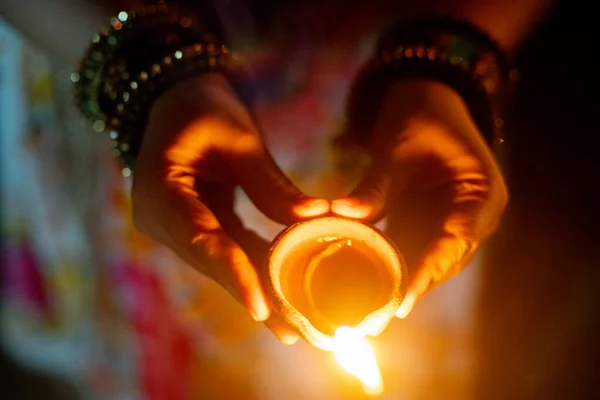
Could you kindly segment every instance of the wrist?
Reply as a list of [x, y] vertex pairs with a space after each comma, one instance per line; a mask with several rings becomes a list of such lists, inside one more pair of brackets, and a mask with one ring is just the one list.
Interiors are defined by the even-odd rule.
[[441, 129], [476, 134], [480, 134], [470, 115], [469, 109], [458, 92], [449, 86], [433, 80], [417, 78], [405, 78], [397, 81], [391, 85], [383, 100], [381, 110], [374, 130], [382, 130], [379, 134], [390, 135], [397, 135], [412, 127], [435, 126]]
[[401, 81], [419, 79], [438, 82], [455, 90], [463, 101], [458, 100], [456, 95], [447, 95], [437, 98], [436, 90], [415, 90], [408, 99], [398, 99], [398, 103], [408, 110], [400, 113], [412, 115], [416, 112], [425, 117], [432, 116], [436, 119], [446, 120], [446, 108], [463, 110], [466, 104], [470, 118], [461, 113], [460, 124], [465, 125], [473, 119], [480, 134], [490, 147], [502, 142], [502, 110], [512, 86], [509, 82], [509, 64], [501, 49], [484, 33], [467, 22], [444, 17], [428, 16], [399, 22], [383, 33], [372, 57], [364, 66], [353, 83], [347, 109], [348, 119], [346, 132], [364, 144], [371, 136], [373, 125], [379, 116], [384, 99], [389, 93], [392, 86]]
[[393, 84], [382, 101], [381, 109], [372, 129], [368, 150], [374, 154], [385, 154], [391, 152], [392, 158], [401, 147], [405, 153], [409, 147], [414, 156], [422, 151], [433, 152], [445, 158], [459, 157], [458, 154], [468, 154], [481, 162], [482, 167], [495, 169], [495, 161], [490, 149], [474, 121], [467, 106], [459, 94], [452, 88], [439, 82], [423, 79], [402, 79]]
[[424, 122], [430, 122], [442, 120], [446, 117], [452, 117], [449, 113], [450, 110], [458, 111], [462, 114], [469, 113], [459, 93], [450, 87], [444, 84], [433, 80], [421, 78], [405, 78], [392, 83], [383, 99], [383, 108], [394, 108], [398, 119], [412, 120]]
[[71, 75], [75, 88], [76, 102], [86, 118], [92, 122], [94, 130], [110, 132], [114, 154], [125, 164], [124, 174], [129, 174], [140, 148], [150, 108], [161, 95], [178, 83], [185, 81], [200, 72], [226, 71], [232, 58], [229, 48], [222, 43], [218, 27], [218, 20], [177, 4], [160, 0], [130, 11], [121, 11], [93, 36], [88, 50], [79, 65], [78, 71]]
[[150, 123], [155, 122], [157, 115], [159, 120], [167, 121], [169, 125], [174, 126], [178, 124], [183, 126], [199, 118], [209, 118], [215, 121], [219, 120], [233, 125], [245, 132], [257, 132], [252, 119], [248, 110], [230, 81], [226, 73], [214, 71], [212, 72], [201, 72], [169, 88], [157, 98], [150, 110]]

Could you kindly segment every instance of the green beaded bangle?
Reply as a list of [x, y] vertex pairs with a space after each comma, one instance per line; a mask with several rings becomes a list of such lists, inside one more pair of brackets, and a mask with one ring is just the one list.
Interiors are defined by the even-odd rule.
[[144, 70], [125, 82], [129, 90], [117, 93], [117, 100], [114, 115], [107, 122], [106, 128], [110, 131], [111, 143], [114, 155], [120, 158], [128, 169], [132, 169], [140, 147], [144, 132], [148, 109], [154, 100], [167, 88], [200, 72], [210, 72], [221, 71], [225, 72], [235, 57], [225, 45], [218, 46], [210, 43], [199, 43], [181, 48], [153, 62]]
[[147, 112], [153, 100], [168, 87], [200, 71], [224, 70], [233, 58], [227, 46], [220, 44], [215, 36], [209, 33], [205, 25], [197, 18], [196, 14], [160, 0], [154, 4], [139, 7], [131, 11], [122, 11], [97, 33], [92, 38], [91, 44], [71, 78], [75, 85], [75, 101], [85, 118], [90, 121], [94, 130], [109, 132], [114, 155], [120, 158], [125, 166], [122, 174], [129, 175], [139, 148], [145, 127]]
[[110, 19], [110, 23], [102, 28], [92, 37], [90, 46], [79, 64], [76, 72], [70, 76], [75, 85], [75, 101], [85, 117], [94, 123], [98, 121], [106, 123], [106, 117], [99, 106], [99, 90], [103, 77], [105, 65], [109, 62], [120, 47], [135, 37], [143, 36], [158, 26], [163, 26], [169, 24], [178, 24], [187, 29], [191, 29], [202, 35], [202, 28], [194, 15], [186, 12], [175, 6], [167, 6], [164, 1], [159, 1], [154, 5], [150, 5], [139, 7], [135, 10], [119, 12], [117, 16]]
[[435, 80], [446, 84], [455, 89], [463, 98], [476, 124], [489, 145], [493, 146], [504, 141], [502, 133], [503, 120], [501, 116], [506, 98], [512, 93], [512, 83], [518, 79], [518, 71], [511, 69], [502, 51], [489, 37], [474, 27], [464, 22], [448, 18], [428, 17], [401, 22], [395, 25], [381, 38], [374, 56], [363, 68], [355, 80], [351, 91], [347, 109], [348, 121], [347, 130], [361, 141], [365, 140], [375, 120], [381, 102], [387, 89], [393, 81], [404, 78], [417, 77]]

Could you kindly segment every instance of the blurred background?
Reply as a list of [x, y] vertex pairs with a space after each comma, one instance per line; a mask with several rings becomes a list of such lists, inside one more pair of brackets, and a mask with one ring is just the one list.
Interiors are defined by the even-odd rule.
[[[255, 323], [225, 293], [184, 266], [171, 254], [135, 232], [129, 221], [129, 180], [113, 162], [107, 138], [83, 124], [71, 101], [70, 69], [59, 66], [0, 19], [0, 117], [2, 208], [2, 254], [0, 394], [8, 399], [363, 399], [358, 383], [341, 371], [329, 356], [302, 343], [287, 348]], [[386, 383], [385, 399], [600, 399], [598, 372], [600, 365], [600, 158], [597, 154], [600, 110], [598, 19], [582, 2], [560, 2], [522, 48], [517, 57], [521, 73], [519, 89], [506, 120], [507, 141], [500, 156], [510, 188], [511, 201], [500, 229], [465, 272], [431, 293], [406, 321], [395, 321], [374, 344]], [[324, 140], [289, 144], [275, 156], [281, 166], [304, 191], [318, 192], [332, 185], [331, 155]], [[258, 226], [262, 235], [270, 238], [282, 228], [263, 219], [241, 195], [237, 205], [247, 223]], [[314, 104], [294, 104], [308, 124], [319, 119]], [[322, 150], [306, 166], [293, 151], [300, 146]], [[346, 94], [343, 78], [332, 86], [330, 103], [341, 104]]]

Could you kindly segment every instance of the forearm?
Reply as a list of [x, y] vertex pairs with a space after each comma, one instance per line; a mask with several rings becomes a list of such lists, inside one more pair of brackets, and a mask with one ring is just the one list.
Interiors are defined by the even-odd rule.
[[64, 62], [73, 65], [80, 59], [88, 45], [91, 37], [101, 26], [107, 22], [110, 16], [118, 12], [120, 5], [127, 2], [116, 0], [1, 0], [0, 5], [0, 14], [26, 37], [33, 41], [42, 49], [56, 56]]

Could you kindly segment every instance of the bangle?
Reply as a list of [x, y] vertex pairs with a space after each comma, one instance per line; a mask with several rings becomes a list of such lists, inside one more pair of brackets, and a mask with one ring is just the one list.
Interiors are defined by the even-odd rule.
[[82, 113], [92, 124], [93, 130], [109, 132], [114, 155], [121, 159], [125, 167], [123, 172], [126, 176], [131, 172], [143, 137], [149, 109], [154, 100], [169, 87], [202, 71], [225, 71], [233, 57], [227, 46], [221, 43], [218, 36], [209, 31], [206, 22], [200, 20], [196, 13], [191, 13], [177, 6], [158, 1], [154, 4], [141, 7], [127, 12], [123, 11], [111, 20], [109, 25], [93, 36], [91, 45], [81, 61], [78, 70], [70, 76], [75, 85], [75, 101]]
[[346, 130], [357, 137], [360, 143], [365, 141], [374, 122], [386, 91], [395, 80], [414, 77], [431, 79], [448, 85], [458, 92], [465, 102], [475, 123], [489, 146], [504, 142], [501, 129], [503, 124], [502, 113], [504, 102], [512, 90], [512, 83], [518, 79], [518, 71], [511, 69], [504, 54], [497, 44], [477, 28], [462, 21], [439, 17], [426, 17], [402, 22], [393, 26], [389, 31], [382, 36], [376, 48], [375, 54], [359, 73], [353, 84], [347, 106], [348, 125]]
[[228, 48], [224, 45], [217, 45], [211, 41], [202, 41], [189, 46], [185, 46], [168, 54], [155, 62], [150, 63], [147, 68], [143, 68], [138, 74], [132, 74], [129, 79], [125, 79], [119, 82], [120, 89], [112, 89], [107, 93], [115, 99], [110, 104], [114, 104], [114, 111], [110, 115], [106, 128], [110, 131], [111, 143], [114, 155], [120, 158], [128, 169], [132, 169], [141, 145], [150, 106], [161, 93], [178, 82], [189, 78], [201, 71], [206, 72], [219, 71], [225, 68], [232, 56]]

